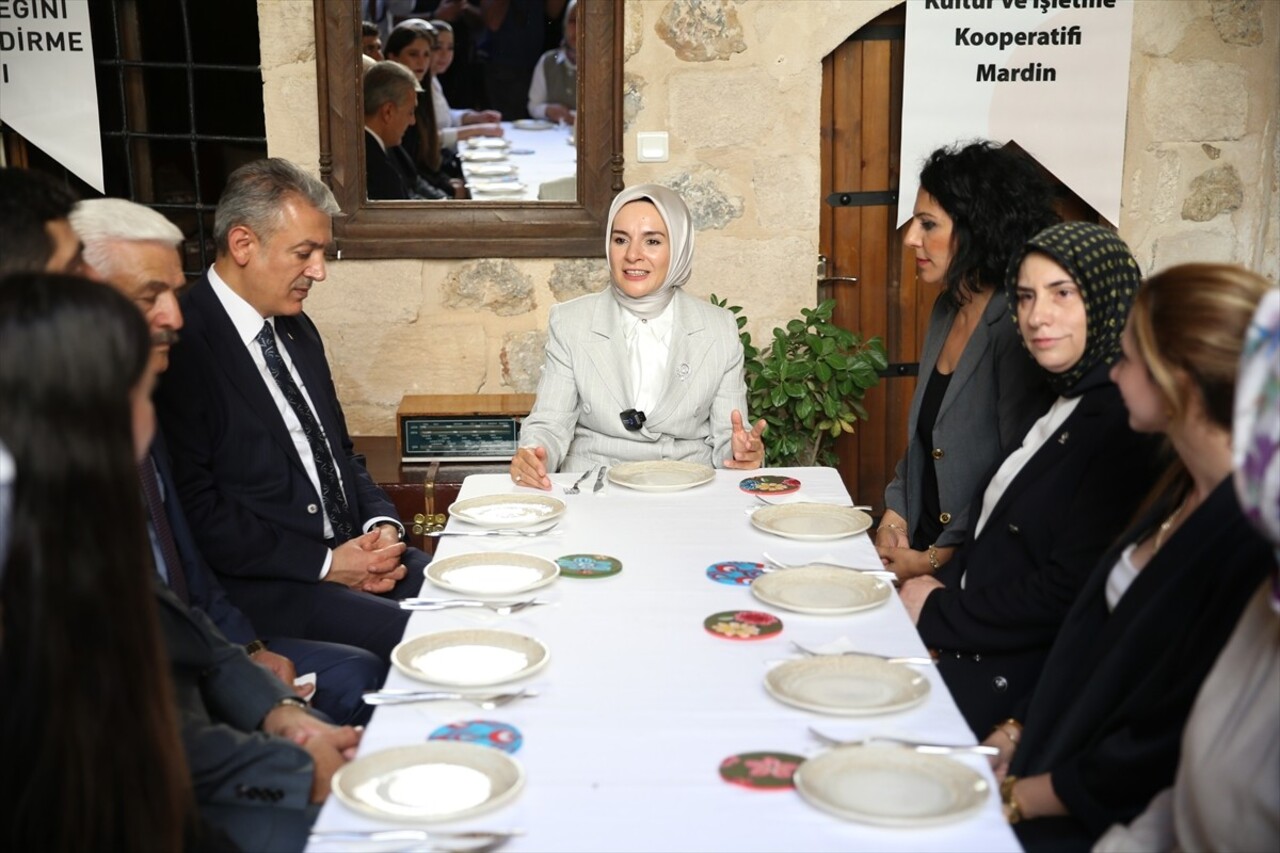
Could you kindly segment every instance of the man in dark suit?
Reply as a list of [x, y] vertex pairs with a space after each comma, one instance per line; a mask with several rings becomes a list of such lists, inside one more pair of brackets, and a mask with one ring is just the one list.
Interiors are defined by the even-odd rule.
[[[233, 605], [201, 557], [176, 494], [163, 437], [158, 435], [140, 473], [147, 502], [157, 568], [169, 587], [185, 603], [202, 611], [228, 640], [245, 647], [251, 659], [273, 672], [291, 688], [299, 671], [316, 675], [316, 684], [297, 688], [298, 696], [311, 696], [315, 707], [339, 723], [363, 724], [371, 715], [371, 708], [362, 702], [362, 692], [379, 687], [386, 675], [386, 662], [357, 647], [285, 637], [262, 637], [240, 610]], [[153, 361], [157, 375], [163, 372], [184, 321], [175, 291], [186, 284], [177, 247], [183, 240], [182, 232], [158, 212], [125, 199], [104, 198], [82, 201], [71, 211], [70, 224], [84, 246], [85, 274], [109, 284], [140, 306], [153, 337]]]
[[355, 645], [386, 659], [402, 634], [408, 617], [395, 600], [418, 592], [428, 556], [402, 543], [403, 530], [391, 502], [370, 477], [348, 434], [318, 331], [301, 309], [311, 286], [326, 276], [324, 252], [332, 237], [330, 216], [339, 210], [328, 188], [296, 166], [278, 158], [249, 163], [231, 175], [215, 214], [216, 262], [181, 300], [186, 327], [156, 396], [159, 418], [171, 450], [177, 489], [201, 553], [220, 577], [232, 600], [263, 633]]
[[74, 274], [82, 274], [82, 248], [68, 221], [68, 217], [77, 199], [70, 190], [47, 174], [30, 169], [0, 168], [0, 248], [0, 276], [18, 272], [56, 272]]
[[419, 175], [410, 156], [401, 145], [407, 128], [416, 123], [417, 94], [421, 89], [412, 71], [396, 62], [384, 61], [371, 66], [364, 76], [365, 148], [367, 197], [372, 200], [440, 200], [446, 198], [445, 193], [430, 184]]

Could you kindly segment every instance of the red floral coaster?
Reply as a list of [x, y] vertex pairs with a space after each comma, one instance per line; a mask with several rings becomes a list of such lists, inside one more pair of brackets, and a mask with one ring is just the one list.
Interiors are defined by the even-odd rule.
[[708, 632], [725, 639], [736, 640], [758, 640], [778, 634], [782, 631], [783, 623], [779, 618], [768, 613], [753, 611], [726, 611], [707, 617], [704, 621], [704, 626]]
[[719, 773], [726, 782], [745, 787], [762, 790], [786, 790], [794, 787], [793, 774], [798, 767], [805, 759], [800, 756], [779, 752], [753, 752], [730, 756], [720, 763]]
[[742, 480], [739, 484], [741, 490], [748, 493], [766, 495], [781, 495], [788, 494], [798, 491], [801, 486], [801, 481], [795, 478], [772, 475], [761, 475]]

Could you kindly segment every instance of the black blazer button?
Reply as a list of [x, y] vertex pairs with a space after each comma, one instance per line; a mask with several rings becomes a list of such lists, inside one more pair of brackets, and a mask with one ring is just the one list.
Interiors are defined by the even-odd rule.
[[1008, 683], [1006, 678], [1002, 676], [997, 676], [992, 679], [992, 687], [995, 692], [1000, 693], [1006, 692], [1008, 687]]
[[952, 519], [952, 514], [948, 512], [942, 512], [939, 516], [939, 521], [944, 525], [949, 524]]
[[935, 448], [932, 452], [932, 458], [936, 460], [944, 458], [945, 454], [944, 450], [940, 448]]
[[981, 655], [977, 653], [976, 652], [973, 656], [973, 661], [976, 663], [981, 661]]
[[1020, 528], [1015, 524], [1008, 524], [1008, 531], [1011, 535], [1016, 536], [1020, 535]]

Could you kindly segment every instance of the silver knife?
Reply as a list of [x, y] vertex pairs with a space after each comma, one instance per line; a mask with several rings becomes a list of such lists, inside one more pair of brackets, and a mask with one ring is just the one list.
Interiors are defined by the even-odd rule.
[[604, 485], [605, 476], [608, 469], [607, 466], [602, 466], [599, 471], [596, 481], [593, 488], [593, 493], [598, 493], [603, 489]]

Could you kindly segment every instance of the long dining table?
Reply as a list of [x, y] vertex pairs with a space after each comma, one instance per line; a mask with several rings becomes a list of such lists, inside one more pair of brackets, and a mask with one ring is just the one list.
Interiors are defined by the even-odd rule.
[[573, 126], [537, 120], [526, 120], [519, 122], [503, 122], [504, 137], [479, 137], [459, 142], [458, 148], [464, 176], [471, 190], [472, 200], [501, 202], [549, 200], [573, 200], [577, 192], [572, 180], [576, 175], [577, 161]]
[[[739, 487], [745, 472], [718, 469], [712, 482], [682, 491], [647, 492], [589, 479], [578, 494], [563, 494], [578, 474], [554, 474], [552, 495], [567, 504], [558, 526], [539, 536], [443, 536], [435, 560], [476, 552], [519, 552], [555, 559], [572, 554], [609, 555], [621, 563], [621, 571], [609, 577], [562, 577], [528, 595], [551, 603], [504, 616], [480, 608], [411, 614], [405, 637], [452, 629], [498, 628], [537, 638], [551, 650], [547, 665], [521, 683], [539, 694], [489, 711], [455, 701], [378, 707], [364, 734], [359, 757], [422, 743], [442, 724], [479, 719], [514, 725], [524, 740], [514, 757], [525, 770], [526, 784], [511, 802], [482, 816], [428, 827], [450, 830], [521, 828], [504, 851], [680, 851], [1019, 850], [1018, 843], [1002, 815], [994, 780], [983, 756], [954, 757], [987, 780], [986, 801], [970, 816], [937, 826], [883, 827], [846, 820], [812, 806], [792, 788], [758, 789], [725, 782], [718, 769], [727, 758], [745, 753], [777, 752], [812, 758], [828, 749], [809, 732], [810, 726], [841, 738], [893, 736], [944, 744], [971, 744], [975, 741], [934, 666], [918, 666], [932, 686], [924, 703], [896, 713], [859, 717], [825, 715], [782, 704], [762, 684], [769, 668], [801, 656], [790, 646], [849, 647], [886, 656], [927, 654], [896, 594], [874, 609], [839, 616], [807, 615], [765, 605], [745, 586], [714, 582], [707, 569], [729, 561], [761, 562], [764, 551], [780, 562], [829, 561], [870, 568], [879, 564], [867, 533], [819, 542], [785, 538], [753, 528], [749, 513], [762, 503]], [[751, 641], [728, 640], [703, 626], [711, 614], [738, 610], [765, 612], [782, 619], [782, 632]], [[797, 478], [801, 489], [785, 498], [849, 506], [849, 496], [834, 468], [789, 468], [756, 472]], [[317, 832], [405, 827], [405, 823], [366, 817], [331, 795], [314, 826]], [[546, 494], [514, 484], [505, 474], [468, 476], [457, 500], [503, 494]], [[395, 848], [312, 838], [312, 851]], [[393, 667], [387, 688], [427, 688]], [[421, 596], [457, 596], [426, 581]], [[454, 517], [446, 530], [472, 529]]]

